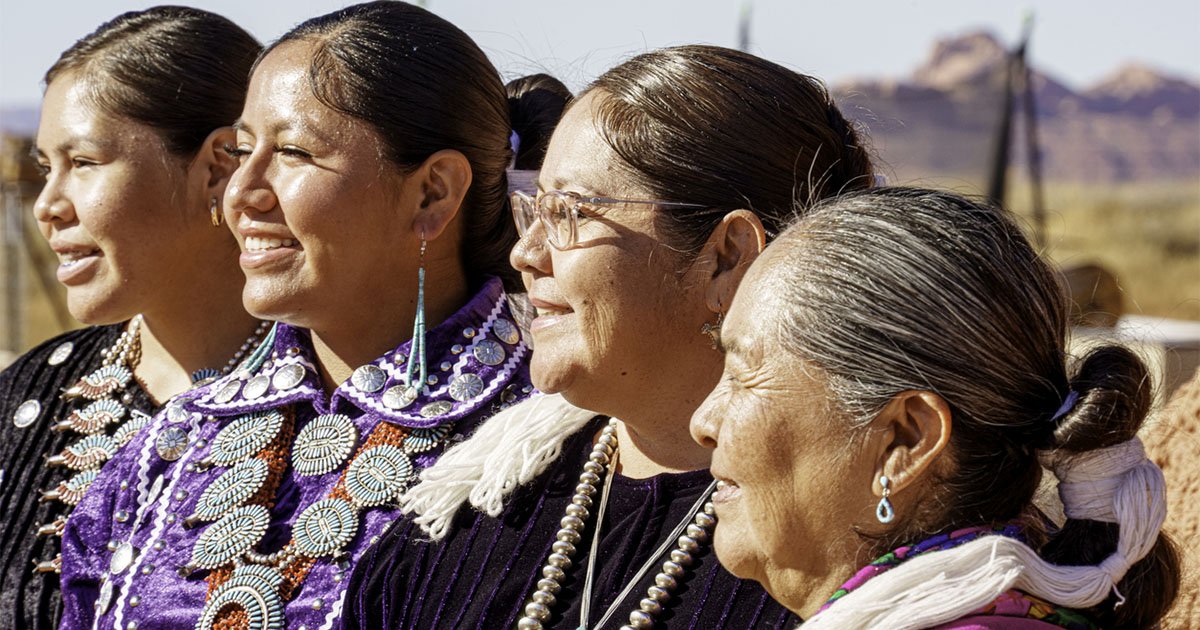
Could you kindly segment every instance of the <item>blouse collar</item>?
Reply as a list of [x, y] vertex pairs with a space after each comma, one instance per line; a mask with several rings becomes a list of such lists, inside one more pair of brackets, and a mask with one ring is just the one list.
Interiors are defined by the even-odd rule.
[[[341, 399], [372, 415], [411, 428], [428, 428], [458, 420], [491, 403], [502, 390], [528, 384], [517, 377], [527, 371], [528, 346], [514, 320], [500, 279], [492, 278], [457, 312], [426, 334], [426, 352], [429, 380], [414, 398], [406, 394], [405, 371], [411, 339], [358, 369], [325, 400], [309, 331], [280, 323], [277, 327], [270, 358], [254, 371], [241, 369], [209, 385], [187, 405], [202, 413], [220, 416], [257, 412], [301, 401], [311, 402], [322, 414], [333, 411]], [[513, 399], [523, 392], [510, 392]]]

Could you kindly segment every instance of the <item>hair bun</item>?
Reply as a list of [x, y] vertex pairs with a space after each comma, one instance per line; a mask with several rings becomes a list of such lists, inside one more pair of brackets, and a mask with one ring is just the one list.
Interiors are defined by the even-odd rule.
[[1150, 375], [1143, 361], [1127, 347], [1108, 345], [1090, 351], [1081, 362], [1075, 377], [1071, 379], [1070, 388], [1078, 396], [1078, 402], [1056, 422], [1051, 447], [1077, 453], [1113, 446], [1134, 438], [1144, 421], [1152, 402], [1152, 391]]

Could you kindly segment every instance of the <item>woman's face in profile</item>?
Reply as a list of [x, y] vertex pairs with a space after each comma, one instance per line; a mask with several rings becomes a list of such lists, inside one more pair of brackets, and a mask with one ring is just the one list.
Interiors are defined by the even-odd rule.
[[71, 71], [55, 78], [46, 88], [36, 140], [36, 160], [47, 181], [33, 207], [39, 230], [58, 257], [57, 279], [67, 288], [68, 307], [75, 318], [87, 324], [107, 324], [127, 319], [140, 312], [153, 311], [155, 300], [172, 299], [172, 288], [187, 284], [191, 267], [207, 263], [205, 256], [187, 254], [207, 246], [211, 228], [204, 178], [189, 172], [189, 161], [169, 153], [160, 134], [151, 127], [99, 110], [89, 98], [94, 86]]
[[[703, 283], [683, 271], [687, 262], [674, 252], [656, 222], [656, 206], [630, 205], [581, 206], [577, 245], [561, 251], [548, 244], [544, 227], [537, 221], [514, 248], [509, 260], [521, 273], [537, 315], [530, 328], [537, 350], [531, 358], [531, 374], [535, 384], [545, 392], [563, 392], [569, 400], [585, 407], [594, 400], [612, 400], [614, 392], [632, 385], [641, 386], [659, 380], [666, 370], [677, 369], [691, 353], [712, 353], [700, 330], [708, 314], [703, 298]], [[653, 195], [631, 183], [613, 150], [606, 144], [595, 122], [595, 106], [600, 95], [594, 91], [577, 100], [565, 114], [552, 137], [539, 179], [539, 189], [571, 191], [585, 197], [652, 199]]]
[[770, 271], [778, 245], [773, 245], [754, 263], [739, 289], [719, 334], [725, 358], [723, 377], [692, 417], [691, 433], [700, 444], [714, 448], [711, 470], [713, 477], [727, 484], [713, 497], [718, 517], [714, 546], [719, 560], [732, 574], [761, 582], [778, 599], [807, 587], [790, 581], [798, 576], [817, 577], [834, 566], [827, 560], [840, 549], [860, 543], [849, 527], [871, 514], [872, 461], [854, 455], [860, 441], [835, 406], [820, 369], [780, 347], [779, 336], [787, 331], [778, 324], [777, 314], [784, 301]]
[[390, 281], [398, 256], [416, 257], [396, 244], [412, 241], [412, 214], [402, 212], [407, 199], [399, 169], [387, 159], [384, 144], [376, 132], [365, 123], [330, 108], [317, 99], [309, 86], [310, 42], [287, 42], [269, 53], [255, 70], [237, 129], [235, 152], [241, 163], [226, 189], [225, 213], [241, 247], [240, 264], [247, 279], [242, 301], [250, 314], [312, 328], [335, 317], [337, 309], [369, 307], [362, 298]]

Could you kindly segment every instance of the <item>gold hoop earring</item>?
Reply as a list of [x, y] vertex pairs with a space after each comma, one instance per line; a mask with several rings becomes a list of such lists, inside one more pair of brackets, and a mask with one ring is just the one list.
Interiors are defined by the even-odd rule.
[[218, 206], [218, 200], [216, 196], [211, 197], [210, 210], [210, 218], [211, 222], [214, 227], [220, 227], [223, 223], [224, 218]]

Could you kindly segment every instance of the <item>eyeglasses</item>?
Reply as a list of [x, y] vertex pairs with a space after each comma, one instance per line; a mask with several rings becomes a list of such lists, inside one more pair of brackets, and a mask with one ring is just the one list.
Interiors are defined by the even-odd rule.
[[512, 192], [511, 197], [514, 220], [519, 234], [523, 238], [532, 228], [535, 220], [540, 220], [547, 234], [548, 242], [555, 248], [561, 250], [570, 249], [577, 244], [580, 221], [591, 217], [580, 214], [582, 206], [595, 206], [625, 204], [635, 204], [665, 207], [702, 209], [710, 206], [699, 204], [651, 200], [637, 200], [600, 197], [585, 197], [575, 192], [553, 190], [540, 193], [536, 196], [520, 191]]

